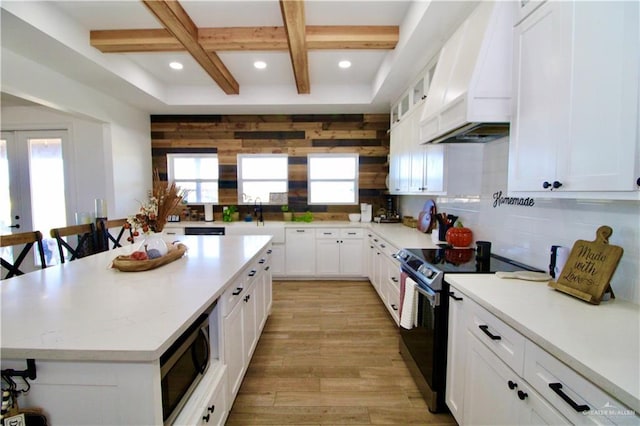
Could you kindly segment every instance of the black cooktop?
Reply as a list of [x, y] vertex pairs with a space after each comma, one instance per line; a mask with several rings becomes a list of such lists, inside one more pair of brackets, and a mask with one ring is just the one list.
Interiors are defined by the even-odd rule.
[[431, 265], [442, 272], [449, 273], [494, 273], [498, 271], [504, 271], [509, 272], [522, 270], [539, 271], [535, 268], [494, 254], [490, 255], [488, 260], [476, 259], [476, 251], [472, 248], [440, 248], [436, 249], [403, 249], [414, 255], [423, 262]]

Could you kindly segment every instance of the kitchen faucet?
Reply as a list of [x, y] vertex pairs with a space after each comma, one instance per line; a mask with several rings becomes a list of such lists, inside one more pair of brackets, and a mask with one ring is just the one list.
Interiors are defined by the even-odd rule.
[[259, 227], [261, 222], [264, 227], [264, 223], [263, 210], [262, 203], [260, 197], [256, 197], [255, 201], [254, 202], [254, 217], [258, 216], [257, 217], [257, 221], [256, 223]]

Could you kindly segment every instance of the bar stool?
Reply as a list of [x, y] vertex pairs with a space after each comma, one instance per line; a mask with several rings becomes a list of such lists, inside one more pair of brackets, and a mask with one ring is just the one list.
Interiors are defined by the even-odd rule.
[[32, 232], [28, 232], [11, 234], [0, 236], [0, 248], [13, 246], [24, 245], [21, 251], [12, 263], [4, 258], [0, 257], [0, 264], [9, 271], [3, 279], [5, 279], [25, 274], [19, 268], [23, 261], [27, 256], [35, 242], [38, 248], [38, 252], [42, 268], [46, 268], [46, 265], [44, 251], [42, 240], [42, 235], [40, 231], [34, 231]]
[[[70, 262], [71, 261], [96, 253], [96, 226], [91, 222], [90, 224], [75, 225], [71, 226], [51, 229], [50, 232], [51, 237], [55, 239], [57, 243], [60, 257], [60, 262], [65, 264], [65, 258], [64, 251], [66, 250]], [[77, 243], [74, 247], [69, 241], [65, 241], [64, 237], [70, 237], [77, 236]]]
[[113, 246], [112, 249], [118, 248], [123, 246], [122, 238], [127, 234], [128, 241], [132, 242], [133, 233], [132, 230], [128, 224], [127, 219], [115, 219], [111, 220], [101, 219], [97, 220], [98, 237], [100, 240], [100, 249], [103, 251], [109, 250], [109, 246], [112, 242]]

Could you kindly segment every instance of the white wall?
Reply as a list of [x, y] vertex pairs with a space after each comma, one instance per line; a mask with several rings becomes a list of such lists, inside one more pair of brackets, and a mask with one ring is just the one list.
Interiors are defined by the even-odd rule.
[[[98, 198], [107, 199], [109, 217], [116, 218], [134, 214], [139, 208], [139, 200], [145, 200], [152, 181], [151, 159], [150, 118], [148, 113], [132, 107], [90, 87], [83, 85], [35, 62], [3, 48], [2, 53], [2, 91], [42, 104], [50, 108], [30, 108], [22, 118], [19, 112], [2, 109], [2, 128], [19, 123], [36, 128], [43, 125], [59, 124], [68, 125], [74, 129], [72, 140], [75, 156], [75, 178], [78, 182], [76, 190], [79, 211], [93, 211], [93, 199]], [[59, 119], [61, 123], [51, 123]], [[92, 202], [87, 208], [87, 200]]]
[[614, 229], [609, 243], [624, 248], [624, 253], [611, 282], [616, 297], [640, 303], [640, 201], [603, 201], [546, 199], [534, 197], [535, 205], [531, 207], [504, 205], [493, 207], [493, 194], [501, 190], [507, 195], [507, 177], [508, 138], [484, 144], [484, 172], [482, 178], [482, 196], [478, 199], [453, 199], [445, 197], [408, 196], [400, 197], [401, 214], [417, 217], [425, 201], [430, 197], [435, 200], [439, 212], [451, 213], [460, 217], [464, 224], [474, 232], [474, 240], [491, 240], [493, 252], [547, 271], [551, 245], [562, 245], [571, 248], [576, 240], [595, 240], [595, 231], [602, 225], [607, 225]]

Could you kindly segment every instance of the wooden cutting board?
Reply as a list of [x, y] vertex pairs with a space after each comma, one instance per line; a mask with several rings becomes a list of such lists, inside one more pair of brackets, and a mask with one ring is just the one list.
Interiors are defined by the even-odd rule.
[[602, 226], [597, 229], [595, 241], [578, 240], [574, 244], [568, 259], [557, 281], [550, 281], [549, 286], [593, 304], [599, 304], [604, 293], [610, 290], [610, 282], [624, 251], [620, 246], [609, 245], [608, 240], [614, 231], [608, 226]]

